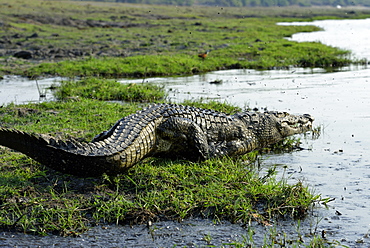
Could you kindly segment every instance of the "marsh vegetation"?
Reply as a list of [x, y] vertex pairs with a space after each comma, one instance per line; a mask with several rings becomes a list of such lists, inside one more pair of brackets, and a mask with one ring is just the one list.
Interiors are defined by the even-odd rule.
[[[11, 3], [1, 0], [0, 51], [0, 70], [2, 74], [15, 74], [33, 77], [48, 75], [74, 76], [133, 77], [144, 77], [160, 75], [174, 75], [195, 74], [209, 71], [236, 68], [251, 68], [260, 69], [285, 68], [293, 66], [308, 67], [331, 67], [342, 66], [352, 62], [348, 56], [350, 52], [316, 43], [299, 43], [283, 39], [295, 33], [315, 31], [319, 28], [312, 26], [277, 26], [276, 21], [295, 21], [325, 18], [359, 18], [369, 15], [368, 9], [352, 11], [348, 9], [318, 8], [235, 8], [211, 7], [180, 7], [145, 5], [131, 5], [118, 3], [80, 2], [43, 1], [39, 0], [25, 1], [18, 0]], [[206, 59], [200, 59], [197, 54], [210, 50]]]

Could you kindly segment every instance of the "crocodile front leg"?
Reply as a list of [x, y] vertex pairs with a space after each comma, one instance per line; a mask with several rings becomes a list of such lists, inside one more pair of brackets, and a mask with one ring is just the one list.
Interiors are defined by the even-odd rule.
[[182, 158], [192, 160], [203, 160], [209, 157], [210, 149], [207, 141], [207, 137], [203, 130], [194, 122], [186, 118], [178, 117], [171, 117], [165, 121], [158, 126], [156, 130], [157, 138], [156, 152], [155, 156], [159, 157]]

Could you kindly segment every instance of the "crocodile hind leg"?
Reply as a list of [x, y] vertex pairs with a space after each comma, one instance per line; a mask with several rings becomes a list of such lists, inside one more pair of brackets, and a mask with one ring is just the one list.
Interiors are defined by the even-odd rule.
[[203, 160], [209, 158], [209, 148], [206, 135], [200, 127], [194, 122], [188, 119], [179, 117], [171, 117], [159, 125], [156, 130], [157, 137], [157, 141], [156, 156], [163, 156], [173, 158], [182, 158], [192, 160]]

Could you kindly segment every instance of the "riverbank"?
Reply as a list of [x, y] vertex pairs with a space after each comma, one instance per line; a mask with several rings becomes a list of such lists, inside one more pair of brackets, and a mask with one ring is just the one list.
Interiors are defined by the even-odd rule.
[[[163, 159], [148, 159], [138, 164], [126, 174], [114, 177], [89, 178], [85, 179], [61, 174], [42, 166], [26, 156], [1, 147], [1, 184], [2, 206], [0, 210], [1, 226], [3, 230], [18, 231], [42, 235], [55, 234], [66, 236], [77, 236], [92, 226], [110, 224], [148, 224], [161, 220], [171, 220], [180, 221], [191, 218], [211, 218], [217, 221], [226, 220], [236, 223], [248, 223], [252, 221], [269, 226], [272, 219], [282, 217], [295, 219], [307, 217], [314, 202], [327, 202], [318, 195], [311, 193], [310, 189], [301, 182], [288, 184], [285, 178], [279, 179], [275, 177], [276, 172], [274, 167], [266, 169], [260, 168], [258, 151], [236, 158], [213, 159], [197, 163], [185, 161], [171, 161]], [[66, 138], [73, 136], [79, 141], [89, 140], [96, 134], [110, 126], [114, 121], [140, 108], [138, 104], [124, 104], [110, 103], [82, 98], [61, 102], [47, 102], [39, 104], [9, 105], [0, 109], [2, 126], [29, 132], [47, 133]], [[215, 102], [207, 104], [187, 101], [186, 105], [207, 106], [227, 112], [241, 110]], [[286, 140], [278, 146], [265, 150], [269, 152], [293, 147], [299, 140]], [[100, 113], [104, 108], [104, 116]]]
[[[197, 74], [215, 70], [248, 68], [261, 69], [284, 68], [293, 66], [306, 67], [337, 67], [353, 62], [348, 56], [349, 52], [316, 43], [299, 43], [283, 39], [297, 32], [311, 32], [319, 29], [313, 26], [278, 26], [275, 22], [309, 20], [325, 18], [363, 18], [370, 15], [369, 9], [304, 8], [272, 8], [266, 9], [202, 7], [176, 7], [145, 5], [131, 5], [116, 3], [79, 2], [47, 1], [35, 0], [24, 2], [20, 1], [9, 4], [6, 0], [0, 0], [3, 6], [0, 10], [2, 17], [0, 33], [0, 71], [1, 75], [12, 74], [33, 77], [52, 75], [67, 76], [141, 77]], [[197, 56], [209, 50], [206, 58]]]

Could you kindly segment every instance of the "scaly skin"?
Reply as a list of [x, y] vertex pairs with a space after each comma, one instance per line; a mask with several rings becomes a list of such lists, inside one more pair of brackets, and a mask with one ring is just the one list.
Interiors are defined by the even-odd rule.
[[124, 173], [138, 162], [147, 157], [157, 157], [180, 158], [192, 160], [200, 160], [227, 155], [234, 156], [244, 154], [280, 141], [288, 136], [309, 131], [312, 127], [313, 118], [307, 114], [298, 116], [280, 112], [244, 112], [233, 115], [228, 115], [211, 110], [179, 105], [157, 104], [137, 112], [120, 120], [110, 129], [96, 136], [91, 143], [83, 143], [73, 140], [63, 141], [47, 135], [29, 134], [16, 130], [0, 128], [0, 145], [14, 149], [25, 154], [44, 165], [61, 172], [83, 177], [99, 176], [103, 174], [113, 175]]

